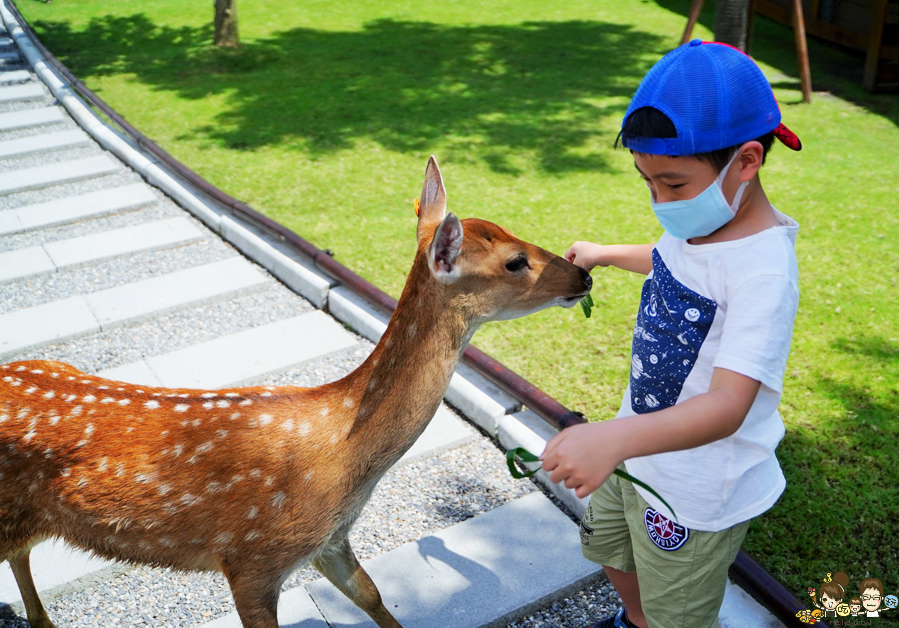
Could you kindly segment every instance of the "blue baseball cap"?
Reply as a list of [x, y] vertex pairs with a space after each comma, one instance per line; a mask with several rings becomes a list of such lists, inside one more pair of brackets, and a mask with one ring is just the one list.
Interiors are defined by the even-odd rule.
[[626, 112], [622, 125], [633, 112], [644, 107], [655, 108], [669, 117], [677, 130], [677, 138], [655, 138], [621, 134], [623, 147], [642, 153], [675, 156], [709, 152], [739, 145], [758, 138], [772, 131], [779, 140], [793, 150], [801, 150], [800, 139], [781, 122], [781, 114], [769, 83], [757, 65], [748, 55], [729, 45], [696, 39], [669, 52], [652, 67], [640, 84]]

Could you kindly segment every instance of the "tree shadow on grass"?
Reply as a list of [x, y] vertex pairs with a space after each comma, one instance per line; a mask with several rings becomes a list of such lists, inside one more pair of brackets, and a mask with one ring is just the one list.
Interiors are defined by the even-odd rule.
[[516, 173], [519, 167], [509, 161], [509, 153], [529, 154], [541, 170], [551, 173], [609, 169], [595, 142], [611, 143], [615, 136], [601, 128], [604, 119], [621, 117], [642, 76], [663, 51], [663, 39], [630, 26], [590, 21], [546, 22], [511, 25], [454, 26], [383, 19], [366, 24], [362, 30], [349, 32], [296, 28], [245, 43], [238, 50], [220, 50], [210, 46], [211, 28], [168, 27], [139, 14], [126, 17], [105, 16], [93, 19], [85, 30], [73, 31], [67, 23], [35, 22], [36, 28], [48, 46], [81, 77], [128, 74], [158, 90], [168, 90], [187, 100], [225, 94], [229, 109], [196, 130], [202, 136], [232, 148], [251, 149], [271, 144], [297, 145], [318, 156], [352, 146], [359, 138], [369, 138], [394, 151], [421, 151], [439, 140], [458, 158], [484, 161], [493, 171]]
[[[884, 116], [899, 127], [899, 97], [895, 94], [873, 94], [863, 89], [862, 82], [866, 54], [810, 35], [807, 39], [813, 90], [830, 92], [876, 114]], [[751, 53], [754, 58], [777, 69], [788, 77], [795, 77], [795, 81], [777, 81], [776, 87], [800, 90], [799, 72], [796, 57], [793, 30], [789, 27], [757, 13], [755, 17]], [[658, 5], [673, 12], [684, 16], [681, 28], [685, 27], [691, 0], [655, 0]], [[716, 2], [705, 2], [699, 21], [705, 27], [714, 32], [714, 13]], [[803, 103], [800, 97], [796, 102], [780, 103], [786, 105]]]

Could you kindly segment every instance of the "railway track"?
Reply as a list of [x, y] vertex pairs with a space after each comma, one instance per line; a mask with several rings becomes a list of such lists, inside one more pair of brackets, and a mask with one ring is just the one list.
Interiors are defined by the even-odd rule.
[[[363, 361], [384, 329], [385, 315], [263, 231], [222, 210], [184, 182], [172, 177], [161, 189], [150, 184], [166, 178], [137, 171], [94, 139], [82, 116], [77, 123], [51, 90], [44, 69], [40, 78], [20, 47], [28, 47], [10, 11], [0, 10], [9, 31], [0, 31], [0, 362], [27, 359], [56, 359], [108, 378], [149, 385], [214, 388], [248, 384], [318, 385], [341, 377]], [[510, 479], [499, 444], [540, 449], [553, 429], [475, 372], [462, 366], [435, 420], [409, 453], [383, 480], [350, 539], [391, 609], [405, 626], [580, 626], [601, 618], [619, 603], [600, 570], [580, 557], [576, 518], [584, 504], [565, 489]], [[239, 627], [227, 587], [219, 574], [189, 574], [109, 563], [52, 541], [32, 553], [33, 572], [46, 606], [59, 627], [152, 626]], [[284, 585], [279, 613], [282, 625], [313, 627], [374, 625], [311, 569], [302, 569]], [[721, 616], [725, 627], [782, 625], [732, 584]], [[27, 627], [11, 571], [0, 564], [0, 628]]]

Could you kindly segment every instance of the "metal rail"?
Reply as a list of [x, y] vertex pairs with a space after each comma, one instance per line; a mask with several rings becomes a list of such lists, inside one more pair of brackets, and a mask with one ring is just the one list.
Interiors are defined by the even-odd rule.
[[[336, 260], [330, 250], [320, 249], [291, 230], [216, 187], [169, 154], [154, 141], [143, 134], [93, 92], [45, 47], [19, 11], [14, 0], [7, 0], [8, 6], [31, 41], [40, 51], [48, 62], [89, 104], [102, 113], [143, 149], [151, 154], [176, 174], [216, 201], [254, 225], [267, 231], [359, 296], [387, 314], [392, 314], [398, 304], [396, 300]], [[584, 414], [569, 409], [533, 384], [476, 347], [468, 346], [463, 355], [463, 362], [491, 381], [559, 430], [586, 422]], [[787, 626], [799, 628], [805, 625], [794, 616], [801, 607], [797, 603], [797, 598], [766, 572], [741, 549], [729, 572], [730, 576], [754, 598]], [[827, 628], [827, 624], [819, 623], [822, 628]]]

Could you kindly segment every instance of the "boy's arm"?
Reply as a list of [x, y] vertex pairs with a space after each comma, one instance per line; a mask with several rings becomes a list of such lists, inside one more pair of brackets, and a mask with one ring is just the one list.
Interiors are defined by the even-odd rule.
[[646, 275], [652, 270], [652, 250], [655, 244], [625, 245], [603, 245], [582, 241], [576, 241], [565, 254], [566, 260], [589, 271], [596, 266], [612, 266], [625, 270]]
[[599, 423], [584, 424], [565, 429], [550, 440], [541, 456], [544, 470], [550, 473], [550, 480], [574, 489], [578, 497], [584, 497], [603, 484], [621, 462], [630, 458], [697, 447], [729, 436], [739, 429], [756, 397], [761, 382], [730, 370], [715, 368], [708, 391], [663, 410]]

